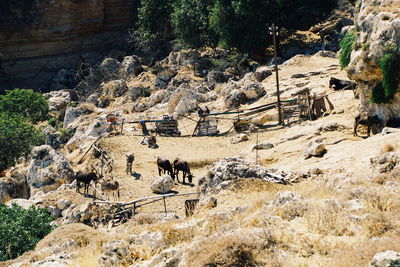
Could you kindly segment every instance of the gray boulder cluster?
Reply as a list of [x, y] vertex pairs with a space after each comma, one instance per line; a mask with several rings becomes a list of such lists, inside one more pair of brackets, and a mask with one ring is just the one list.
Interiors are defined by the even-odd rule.
[[241, 178], [256, 178], [271, 182], [278, 183], [286, 182], [281, 179], [279, 175], [274, 175], [272, 171], [241, 157], [234, 157], [230, 158], [226, 158], [214, 163], [210, 169], [207, 175], [199, 179], [200, 190], [204, 193], [212, 189], [218, 190], [230, 185], [229, 184], [229, 181], [234, 180]]

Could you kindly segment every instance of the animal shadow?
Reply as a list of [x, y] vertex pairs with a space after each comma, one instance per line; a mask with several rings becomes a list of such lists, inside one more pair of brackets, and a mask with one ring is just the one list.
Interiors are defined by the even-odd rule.
[[136, 178], [135, 179], [135, 180], [139, 180], [140, 179], [142, 175], [139, 173], [135, 172], [131, 175]]

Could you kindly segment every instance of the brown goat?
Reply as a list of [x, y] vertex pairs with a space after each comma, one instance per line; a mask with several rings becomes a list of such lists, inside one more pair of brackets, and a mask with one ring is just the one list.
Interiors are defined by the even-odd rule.
[[173, 169], [171, 164], [169, 160], [165, 158], [161, 157], [159, 157], [158, 156], [157, 161], [158, 170], [160, 177], [162, 172], [165, 174], [167, 172], [168, 172], [173, 180], [175, 180], [175, 177]]
[[179, 175], [179, 171], [182, 171], [183, 173], [183, 183], [185, 183], [185, 178], [187, 174], [189, 183], [192, 183], [193, 175], [191, 174], [188, 162], [180, 159], [178, 158], [177, 157], [174, 161], [174, 173], [176, 176], [178, 182], [179, 182], [179, 178], [178, 180]]

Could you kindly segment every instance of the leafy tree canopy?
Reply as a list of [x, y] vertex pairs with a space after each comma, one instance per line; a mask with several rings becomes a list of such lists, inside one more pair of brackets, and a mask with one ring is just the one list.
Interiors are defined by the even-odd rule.
[[0, 113], [0, 171], [4, 170], [9, 167], [14, 165], [17, 159], [22, 156], [26, 156], [30, 153], [32, 146], [39, 145], [43, 143], [44, 138], [42, 133], [19, 116], [14, 116], [10, 117], [9, 115], [4, 113]]
[[46, 99], [43, 95], [32, 90], [22, 89], [7, 90], [5, 95], [0, 95], [0, 112], [13, 116], [18, 115], [34, 123], [48, 119], [49, 107]]
[[3, 261], [15, 258], [27, 251], [32, 250], [39, 241], [53, 230], [53, 228], [50, 224], [50, 222], [55, 219], [49, 215], [46, 210], [42, 209], [37, 210], [33, 207], [27, 210], [22, 209], [20, 206], [15, 205], [9, 207], [2, 203], [0, 203], [0, 261]]

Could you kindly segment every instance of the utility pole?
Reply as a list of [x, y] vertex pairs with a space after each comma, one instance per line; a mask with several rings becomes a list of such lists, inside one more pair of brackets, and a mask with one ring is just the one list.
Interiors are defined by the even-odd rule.
[[277, 96], [278, 110], [279, 120], [279, 124], [283, 124], [281, 106], [280, 96], [279, 83], [278, 69], [277, 54], [277, 42], [276, 38], [279, 34], [278, 27], [274, 25], [273, 23], [271, 27], [269, 27], [269, 34], [273, 36], [274, 52], [275, 70], [276, 76]]

